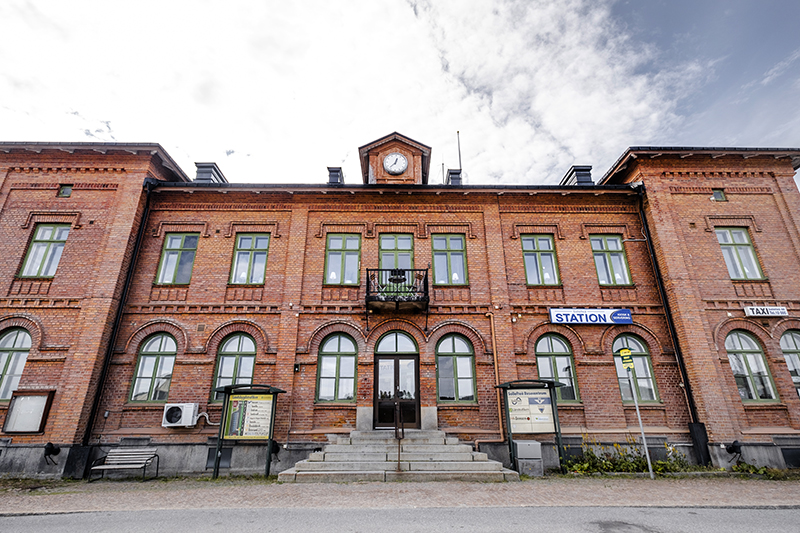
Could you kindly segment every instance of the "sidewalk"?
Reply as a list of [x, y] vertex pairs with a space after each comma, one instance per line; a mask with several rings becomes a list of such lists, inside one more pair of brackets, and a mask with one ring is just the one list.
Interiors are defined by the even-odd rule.
[[426, 483], [281, 484], [241, 478], [212, 480], [166, 478], [149, 481], [46, 482], [35, 488], [36, 482], [27, 481], [24, 485], [0, 480], [0, 515], [37, 514], [91, 511], [222, 508], [404, 508], [578, 506], [671, 507], [783, 507], [800, 508], [800, 481], [770, 481], [755, 479], [723, 478], [680, 479], [578, 478], [554, 477], [509, 483], [430, 482]]

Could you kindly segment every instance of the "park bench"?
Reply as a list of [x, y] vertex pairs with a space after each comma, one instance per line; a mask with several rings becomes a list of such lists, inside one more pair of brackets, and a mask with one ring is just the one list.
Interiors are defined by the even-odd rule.
[[145, 480], [146, 468], [152, 464], [155, 459], [156, 471], [155, 477], [158, 477], [159, 461], [159, 457], [156, 452], [156, 448], [117, 447], [112, 449], [103, 457], [97, 459], [91, 464], [89, 475], [89, 482], [92, 482], [92, 474], [99, 470], [103, 478], [106, 471], [111, 470], [142, 469], [142, 480]]

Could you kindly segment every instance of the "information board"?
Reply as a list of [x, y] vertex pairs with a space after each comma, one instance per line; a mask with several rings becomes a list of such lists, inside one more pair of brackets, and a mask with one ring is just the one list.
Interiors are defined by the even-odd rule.
[[536, 388], [538, 389], [509, 389], [507, 393], [511, 434], [555, 433], [555, 426], [551, 398], [549, 389]]
[[274, 394], [234, 394], [229, 396], [227, 413], [228, 413], [223, 434], [223, 439], [271, 439], [271, 432]]

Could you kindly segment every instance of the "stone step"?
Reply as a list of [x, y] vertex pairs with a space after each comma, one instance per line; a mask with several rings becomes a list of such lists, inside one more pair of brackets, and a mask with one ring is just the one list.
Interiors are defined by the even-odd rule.
[[282, 472], [278, 476], [278, 480], [282, 482], [301, 482], [334, 483], [372, 481], [407, 481], [411, 482], [448, 481], [495, 482], [508, 481], [519, 481], [519, 474], [515, 471], [504, 469], [500, 471], [410, 471], [401, 472], [389, 471], [333, 471], [299, 472], [294, 469], [290, 469]]
[[[401, 471], [501, 471], [503, 466], [499, 463], [488, 461], [417, 461], [411, 462], [401, 460], [399, 464]], [[306, 461], [297, 462], [294, 468], [297, 472], [306, 471], [381, 471], [396, 470], [398, 466], [397, 461], [373, 461], [349, 462]]]
[[[398, 460], [396, 451], [388, 453], [384, 452], [373, 452], [367, 453], [354, 451], [345, 453], [326, 452], [314, 452], [308, 457], [307, 461], [318, 462], [357, 462], [394, 461]], [[478, 452], [448, 452], [426, 453], [408, 453], [400, 452], [400, 461], [440, 461], [444, 462], [449, 461], [487, 461], [486, 454], [473, 455]]]
[[[324, 451], [328, 453], [397, 453], [397, 443], [391, 444], [330, 444], [325, 446]], [[442, 444], [437, 445], [423, 444], [401, 444], [401, 452], [416, 453], [448, 453], [452, 452], [467, 453], [472, 451], [472, 446], [467, 444], [452, 444], [448, 445]]]

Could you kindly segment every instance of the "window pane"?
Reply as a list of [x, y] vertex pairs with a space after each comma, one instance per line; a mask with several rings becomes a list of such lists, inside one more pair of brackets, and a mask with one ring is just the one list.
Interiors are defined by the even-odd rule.
[[411, 250], [413, 245], [413, 240], [411, 236], [397, 236], [397, 248], [401, 250]]
[[253, 255], [253, 264], [251, 272], [251, 276], [249, 282], [253, 284], [260, 284], [264, 282], [264, 277], [267, 255], [265, 252], [255, 252]]
[[392, 353], [396, 351], [396, 333], [390, 333], [383, 337], [378, 344], [376, 348], [376, 352], [388, 353]]
[[343, 336], [339, 336], [340, 342], [340, 352], [356, 352], [356, 347], [354, 343], [350, 338]]
[[359, 257], [357, 253], [347, 253], [345, 256], [345, 272], [344, 279], [343, 283], [350, 284], [354, 284], [358, 282], [358, 257]]
[[452, 337], [454, 344], [455, 348], [455, 352], [460, 353], [472, 353], [470, 346], [463, 338], [454, 336]]
[[548, 357], [540, 357], [536, 359], [539, 371], [539, 379], [551, 379], [554, 377], [553, 372], [551, 359]]
[[236, 255], [233, 280], [234, 283], [247, 283], [247, 271], [249, 263], [250, 252], [238, 252]]
[[334, 400], [335, 398], [334, 394], [335, 378], [320, 378], [319, 382], [318, 397], [321, 400]]
[[454, 370], [453, 361], [452, 357], [438, 357], [439, 371], [439, 375], [441, 379], [443, 377], [450, 378], [454, 377]]
[[340, 359], [340, 364], [339, 373], [340, 377], [349, 378], [354, 377], [355, 373], [355, 357], [349, 356], [342, 356]]
[[446, 250], [447, 248], [447, 239], [444, 237], [434, 237], [433, 240], [433, 249], [436, 250]]
[[239, 352], [239, 345], [240, 335], [235, 335], [231, 337], [224, 341], [223, 345], [219, 351], [228, 353], [233, 352]]
[[332, 249], [339, 250], [343, 248], [343, 237], [336, 236], [333, 236], [329, 237], [329, 249]]
[[472, 378], [472, 362], [471, 357], [456, 357], [457, 369], [457, 376], [460, 378]]
[[157, 352], [161, 350], [161, 346], [163, 335], [157, 335], [149, 339], [140, 351], [145, 352]]
[[604, 249], [603, 243], [603, 239], [601, 238], [592, 238], [590, 239], [592, 250], [594, 250], [599, 251]]
[[455, 284], [465, 283], [466, 281], [465, 271], [463, 261], [463, 256], [459, 254], [451, 254], [452, 282]]
[[395, 261], [395, 256], [394, 252], [385, 253], [381, 254], [381, 268], [386, 269], [391, 269], [396, 268]]
[[652, 381], [647, 378], [637, 378], [638, 391], [640, 396], [639, 400], [646, 401], [652, 401], [656, 400], [655, 392], [653, 386]]
[[610, 273], [606, 257], [604, 254], [594, 254], [594, 258], [598, 276], [599, 282], [601, 284], [611, 284], [611, 280]]
[[23, 276], [34, 276], [38, 275], [40, 266], [42, 265], [43, 258], [48, 246], [47, 244], [41, 243], [36, 243], [32, 245], [29, 255], [27, 263], [23, 272]]
[[251, 249], [252, 247], [252, 237], [248, 236], [243, 236], [239, 238], [239, 245], [238, 247], [242, 249]]
[[354, 236], [350, 236], [346, 238], [346, 249], [351, 250], [358, 250], [359, 248], [359, 237]]
[[255, 352], [255, 346], [254, 341], [249, 337], [241, 334], [241, 346], [240, 351], [247, 353]]
[[190, 281], [194, 256], [196, 252], [190, 251], [183, 251], [180, 255], [177, 274], [176, 275], [175, 283], [180, 284], [188, 284]]
[[731, 240], [729, 235], [727, 231], [723, 230], [716, 230], [716, 235], [720, 244], [727, 244], [731, 243]]
[[174, 236], [167, 236], [167, 243], [166, 247], [169, 249], [177, 249], [181, 248], [182, 237], [180, 235]]
[[459, 400], [466, 401], [471, 401], [475, 399], [473, 389], [473, 383], [472, 379], [458, 379], [458, 392]]
[[175, 270], [177, 263], [179, 252], [166, 252], [162, 261], [162, 267], [158, 282], [164, 284], [168, 284], [173, 282]]
[[256, 237], [255, 244], [255, 249], [261, 250], [268, 249], [269, 243], [269, 238], [268, 236], [264, 236], [262, 237]]
[[743, 275], [739, 267], [736, 257], [735, 253], [732, 247], [723, 247], [722, 251], [724, 258], [730, 277], [734, 279], [742, 279]]
[[439, 344], [437, 349], [438, 353], [454, 353], [454, 348], [453, 344], [454, 336], [448, 336], [443, 339]]
[[326, 274], [326, 283], [332, 284], [336, 284], [340, 283], [341, 277], [341, 264], [342, 256], [341, 252], [329, 252], [327, 264], [328, 271]]
[[252, 379], [254, 367], [254, 357], [241, 357], [239, 363], [239, 368], [238, 377], [240, 381], [246, 378], [248, 383]]
[[541, 282], [539, 274], [539, 269], [538, 258], [536, 254], [525, 254], [524, 260], [527, 277], [527, 283], [531, 285], [540, 284]]
[[339, 386], [338, 399], [343, 400], [350, 400], [354, 398], [354, 392], [353, 394], [354, 384], [354, 379], [350, 378], [344, 378], [339, 380]]
[[738, 244], [749, 243], [746, 232], [741, 230], [731, 230], [731, 235], [734, 243]]
[[149, 390], [151, 382], [151, 378], [140, 378], [135, 381], [134, 385], [134, 389], [132, 393], [132, 400], [137, 401], [148, 401]]
[[185, 235], [183, 243], [183, 249], [196, 249], [199, 237], [196, 235]]
[[389, 235], [382, 235], [380, 241], [380, 248], [384, 250], [391, 250], [395, 249], [395, 236]]
[[23, 372], [27, 357], [27, 352], [14, 352], [11, 357], [11, 361], [8, 367], [7, 372], [8, 375], [21, 375]]
[[411, 352], [416, 353], [416, 346], [412, 339], [406, 335], [398, 332], [397, 337], [398, 344], [397, 351], [403, 353], [407, 353]]
[[221, 357], [219, 371], [219, 376], [228, 377], [233, 377], [235, 368], [235, 357], [225, 356], [227, 357]]
[[40, 226], [37, 231], [35, 238], [37, 240], [50, 240], [52, 236], [53, 232], [53, 226]]
[[523, 251], [530, 251], [535, 249], [535, 242], [534, 238], [529, 238], [531, 237], [525, 238], [524, 237], [520, 240], [522, 240], [522, 247]]
[[607, 237], [606, 240], [607, 249], [610, 250], [621, 250], [621, 243], [619, 238], [617, 237]]
[[337, 358], [334, 356], [326, 356], [320, 358], [320, 377], [336, 377], [336, 362]]
[[553, 254], [549, 253], [541, 253], [541, 259], [543, 276], [543, 280], [544, 284], [556, 284], [558, 280], [557, 278], [554, 258]]
[[610, 254], [615, 280], [615, 284], [628, 284], [629, 282], [628, 275], [625, 263], [624, 258], [621, 254]]
[[450, 237], [450, 249], [453, 250], [463, 250], [464, 248], [464, 244], [463, 237], [457, 236], [455, 237]]
[[563, 353], [570, 353], [570, 349], [568, 345], [564, 341], [559, 338], [554, 336], [550, 336], [552, 343], [552, 352]]
[[434, 256], [434, 264], [435, 282], [438, 284], [449, 284], [449, 274], [447, 266], [447, 255], [444, 253], [435, 253]]
[[453, 378], [439, 378], [439, 400], [451, 401], [455, 400], [455, 382]]
[[761, 277], [752, 249], [749, 247], [738, 247], [739, 256], [742, 262], [742, 266], [744, 270], [746, 279], [756, 279]]
[[320, 349], [320, 352], [339, 352], [339, 341], [340, 337], [335, 335], [331, 337], [324, 341]]

